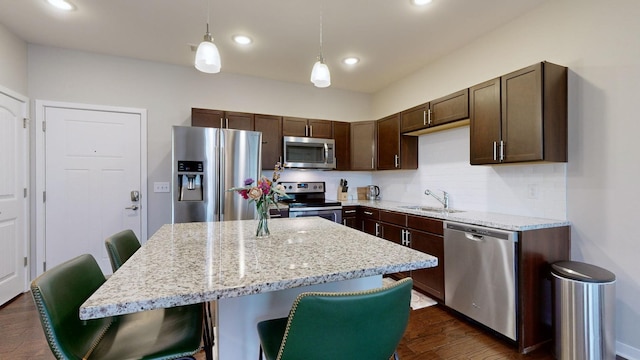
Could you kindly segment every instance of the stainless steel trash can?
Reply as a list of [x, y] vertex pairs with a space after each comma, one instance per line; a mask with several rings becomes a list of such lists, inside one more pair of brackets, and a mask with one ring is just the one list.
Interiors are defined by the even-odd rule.
[[615, 297], [615, 274], [597, 266], [575, 261], [562, 261], [551, 264], [551, 271], [554, 281], [554, 294], [555, 308], [554, 326], [555, 332], [555, 354], [557, 359], [564, 360], [587, 360], [592, 359], [615, 360], [615, 309], [614, 305]]

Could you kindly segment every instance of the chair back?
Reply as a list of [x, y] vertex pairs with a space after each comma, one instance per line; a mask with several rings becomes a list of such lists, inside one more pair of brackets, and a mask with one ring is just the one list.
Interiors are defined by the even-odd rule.
[[408, 323], [412, 283], [409, 277], [386, 287], [366, 291], [350, 293], [303, 293], [294, 301], [278, 356], [281, 360], [294, 359], [316, 360], [325, 359], [347, 359], [388, 360], [394, 353], [402, 337]]
[[84, 321], [79, 319], [79, 307], [104, 283], [105, 278], [93, 256], [84, 254], [50, 269], [31, 282], [31, 291], [47, 341], [53, 353], [57, 359], [82, 359], [100, 339], [112, 323], [112, 318], [107, 318]]
[[105, 240], [105, 244], [112, 268], [114, 272], [120, 268], [141, 246], [139, 241], [135, 234], [132, 230], [129, 229], [118, 232]]

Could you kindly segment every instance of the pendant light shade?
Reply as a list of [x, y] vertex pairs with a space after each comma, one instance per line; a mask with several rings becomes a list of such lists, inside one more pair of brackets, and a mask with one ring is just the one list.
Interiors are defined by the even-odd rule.
[[203, 40], [198, 46], [195, 58], [195, 68], [201, 72], [210, 73], [219, 73], [221, 69], [221, 58], [217, 47], [213, 42], [213, 38], [209, 32], [210, 10], [210, 1], [207, 1], [207, 19], [206, 32]]
[[329, 69], [327, 65], [320, 59], [314, 64], [312, 69], [311, 76], [310, 80], [316, 87], [323, 88], [327, 87], [331, 85], [331, 79]]
[[310, 80], [316, 87], [321, 88], [325, 88], [331, 86], [331, 81], [330, 72], [328, 66], [324, 63], [323, 54], [323, 44], [322, 17], [322, 11], [320, 17], [320, 53], [318, 57], [318, 61], [314, 65], [312, 69]]
[[196, 52], [195, 61], [195, 68], [201, 72], [210, 73], [216, 73], [220, 72], [221, 68], [221, 60], [219, 52], [217, 46], [213, 43], [213, 39], [211, 35], [208, 30], [208, 24], [207, 27], [207, 32], [204, 37], [204, 40], [199, 44]]

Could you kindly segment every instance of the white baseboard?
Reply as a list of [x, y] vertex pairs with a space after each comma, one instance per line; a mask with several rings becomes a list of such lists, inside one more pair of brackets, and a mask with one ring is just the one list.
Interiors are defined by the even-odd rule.
[[640, 360], [640, 349], [635, 348], [620, 342], [616, 342], [616, 354], [619, 356], [623, 357], [628, 360]]

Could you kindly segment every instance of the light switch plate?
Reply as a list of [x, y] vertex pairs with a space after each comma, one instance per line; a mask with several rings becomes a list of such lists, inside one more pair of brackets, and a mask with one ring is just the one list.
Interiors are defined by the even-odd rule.
[[154, 193], [169, 193], [170, 191], [170, 183], [168, 182], [154, 182]]

